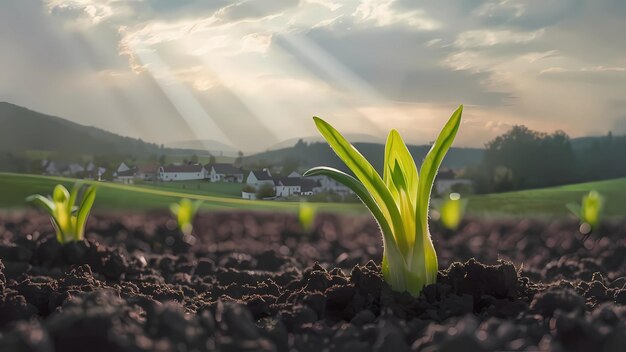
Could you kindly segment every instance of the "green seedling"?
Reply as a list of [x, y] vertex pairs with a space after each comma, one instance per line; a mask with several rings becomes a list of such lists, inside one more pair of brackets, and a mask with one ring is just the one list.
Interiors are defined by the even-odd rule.
[[467, 203], [467, 199], [462, 199], [460, 193], [450, 193], [439, 205], [440, 220], [443, 226], [450, 230], [456, 230], [458, 227], [464, 216]]
[[565, 206], [580, 220], [580, 232], [584, 234], [586, 239], [593, 231], [597, 230], [601, 220], [604, 203], [604, 197], [596, 191], [591, 190], [588, 194], [583, 195], [581, 203], [582, 204], [570, 203]]
[[436, 174], [445, 155], [452, 144], [460, 126], [463, 107], [461, 105], [451, 116], [423, 161], [419, 174], [413, 158], [396, 129], [390, 132], [385, 147], [384, 169], [382, 178], [365, 157], [328, 123], [317, 117], [313, 117], [318, 129], [334, 151], [353, 173], [356, 178], [338, 170], [327, 167], [316, 167], [306, 171], [305, 176], [326, 175], [345, 185], [355, 192], [372, 214], [381, 228], [384, 248], [382, 264], [382, 272], [385, 279], [395, 291], [407, 291], [416, 297], [425, 285], [435, 283], [438, 269], [438, 261], [429, 231], [428, 222], [429, 205], [432, 187]]
[[198, 210], [202, 203], [202, 201], [198, 200], [194, 202], [188, 199], [181, 199], [179, 203], [173, 203], [170, 205], [170, 209], [174, 216], [176, 216], [179, 229], [186, 237], [192, 234], [193, 228], [193, 221], [196, 215]]
[[53, 189], [52, 197], [45, 197], [41, 195], [32, 195], [26, 198], [27, 201], [33, 203], [42, 208], [50, 215], [51, 221], [56, 231], [56, 238], [59, 243], [66, 243], [74, 241], [80, 241], [84, 239], [85, 226], [96, 196], [96, 187], [92, 185], [87, 187], [80, 195], [82, 184], [75, 184], [70, 193], [63, 185], [59, 184]]
[[310, 232], [313, 226], [315, 219], [317, 211], [316, 207], [312, 204], [307, 202], [300, 202], [299, 209], [298, 218], [303, 230]]

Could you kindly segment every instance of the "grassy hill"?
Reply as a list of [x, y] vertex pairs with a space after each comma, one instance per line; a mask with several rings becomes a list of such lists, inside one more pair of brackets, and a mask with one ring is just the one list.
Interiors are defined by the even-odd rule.
[[0, 101], [0, 123], [3, 127], [0, 131], [0, 151], [16, 151], [39, 150], [72, 153], [79, 148], [83, 154], [146, 154], [159, 152], [159, 145], [147, 143], [141, 140], [121, 136], [98, 128], [80, 125], [61, 118], [43, 114], [15, 105]]
[[[626, 213], [626, 178], [523, 191], [469, 197], [468, 212], [470, 216], [489, 218], [505, 217], [522, 218], [526, 217], [559, 218], [570, 215], [565, 205], [571, 202], [579, 202], [583, 194], [591, 190], [597, 190], [606, 198], [605, 215], [609, 217], [624, 217]], [[99, 187], [95, 208], [99, 211], [142, 211], [150, 209], [166, 209], [170, 203], [184, 197], [204, 200], [204, 209], [237, 210], [253, 210], [295, 212], [299, 209], [297, 203], [274, 201], [253, 201], [238, 199], [236, 185], [227, 186], [203, 182], [198, 189], [188, 182], [185, 188], [176, 183], [136, 185], [124, 185], [112, 183], [97, 183]], [[5, 173], [0, 173], [0, 209], [20, 209], [26, 207], [25, 197], [33, 193], [48, 194], [58, 182], [70, 186], [75, 180], [65, 178]], [[348, 204], [342, 203], [334, 204], [324, 203], [318, 205], [322, 211], [363, 214], [367, 214], [365, 208], [359, 204]]]
[[[297, 162], [300, 168], [308, 168], [321, 165], [333, 167], [345, 171], [347, 170], [344, 165], [326, 143], [318, 142], [314, 142], [309, 144], [303, 143], [299, 143], [292, 147], [279, 149], [256, 154], [246, 157], [244, 161], [245, 165], [266, 164], [271, 164], [280, 165], [285, 163], [285, 159]], [[452, 168], [461, 168], [472, 165], [478, 164], [482, 159], [484, 150], [476, 148], [455, 148], [451, 148], [443, 162], [443, 167]], [[374, 143], [358, 142], [353, 144], [372, 164], [378, 171], [382, 170], [382, 166], [384, 158], [384, 144]], [[431, 146], [416, 146], [412, 145], [408, 147], [418, 166], [422, 161]]]
[[569, 212], [564, 205], [568, 203], [580, 203], [582, 196], [593, 189], [605, 196], [605, 215], [612, 217], [626, 217], [626, 178], [609, 180], [583, 183], [548, 188], [475, 196], [470, 198], [468, 205], [468, 210], [471, 215], [492, 217], [497, 216], [540, 216], [544, 217], [569, 215]]
[[6, 102], [0, 102], [0, 154], [9, 152], [14, 153], [39, 153], [41, 158], [51, 153], [60, 153], [72, 155], [131, 155], [141, 158], [146, 156], [163, 154], [170, 155], [182, 155], [189, 156], [198, 152], [193, 150], [168, 148], [160, 149], [159, 145], [138, 139], [118, 135], [99, 128], [78, 124], [61, 118], [40, 113]]
[[[274, 201], [255, 201], [236, 198], [234, 194], [233, 186], [220, 189], [221, 185], [204, 183], [200, 190], [194, 187], [178, 188], [176, 184], [168, 184], [142, 185], [126, 185], [108, 182], [95, 182], [83, 181], [87, 183], [94, 183], [98, 185], [97, 197], [93, 210], [101, 212], [161, 210], [167, 210], [172, 202], [176, 202], [183, 198], [203, 200], [203, 210], [248, 210], [290, 212], [297, 212], [299, 208], [299, 203]], [[36, 194], [48, 195], [56, 184], [62, 183], [67, 187], [71, 187], [76, 180], [67, 178], [9, 173], [0, 173], [0, 209], [22, 209], [28, 206], [24, 199], [29, 195]], [[321, 211], [334, 212], [362, 213], [363, 207], [359, 204], [339, 204], [321, 203], [316, 205]]]

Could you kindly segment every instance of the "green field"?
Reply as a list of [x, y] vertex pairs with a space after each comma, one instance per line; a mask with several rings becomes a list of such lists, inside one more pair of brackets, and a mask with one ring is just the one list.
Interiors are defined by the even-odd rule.
[[214, 183], [202, 180], [193, 180], [189, 181], [163, 182], [142, 182], [134, 184], [134, 186], [150, 189], [163, 190], [171, 191], [180, 193], [201, 195], [210, 196], [220, 196], [228, 198], [241, 198], [241, 193], [242, 185], [237, 183], [228, 183], [222, 182], [218, 183]]
[[[135, 185], [125, 185], [108, 182], [96, 182], [99, 187], [95, 209], [100, 211], [164, 209], [171, 203], [183, 197], [203, 200], [204, 209], [228, 209], [294, 212], [298, 210], [298, 203], [278, 201], [254, 201], [239, 199], [241, 184], [227, 183], [211, 183], [203, 181], [186, 181], [188, 182], [143, 183]], [[499, 217], [561, 217], [570, 215], [564, 204], [573, 202], [579, 203], [583, 194], [591, 190], [598, 190], [606, 198], [605, 211], [606, 216], [619, 217], [626, 216], [626, 178], [541, 189], [485, 195], [473, 196], [469, 198], [468, 213], [473, 216], [490, 218]], [[24, 201], [25, 197], [34, 193], [49, 194], [55, 184], [60, 183], [70, 187], [76, 180], [65, 178], [6, 173], [0, 173], [0, 208], [22, 208], [28, 205]], [[335, 203], [319, 203], [320, 211], [350, 213], [364, 213], [364, 207], [359, 204]]]
[[[164, 183], [133, 185], [125, 185], [109, 182], [82, 181], [86, 183], [93, 183], [98, 185], [98, 193], [94, 207], [94, 211], [123, 211], [134, 210], [167, 209], [170, 203], [175, 202], [182, 198], [186, 198], [202, 200], [204, 209], [217, 210], [221, 209], [274, 211], [285, 212], [296, 212], [299, 208], [297, 203], [278, 201], [254, 201], [235, 198], [233, 194], [234, 186], [241, 187], [241, 185], [227, 184], [215, 184], [210, 187], [208, 182], [200, 184], [201, 190], [190, 188], [180, 189], [173, 183]], [[70, 187], [76, 180], [67, 178], [8, 173], [0, 173], [0, 208], [9, 209], [22, 208], [28, 205], [24, 200], [28, 195], [36, 193], [45, 195], [49, 194], [55, 185], [60, 183]], [[359, 204], [339, 204], [321, 203], [317, 205], [322, 212], [360, 213], [364, 208]], [[219, 185], [225, 186], [223, 190], [219, 191]]]
[[584, 183], [547, 188], [485, 195], [470, 197], [468, 208], [469, 213], [476, 216], [494, 217], [501, 216], [513, 216], [517, 217], [530, 216], [537, 217], [566, 216], [570, 214], [564, 205], [568, 203], [580, 203], [583, 195], [592, 190], [596, 190], [605, 197], [604, 215], [612, 217], [626, 217], [626, 178], [609, 180]]

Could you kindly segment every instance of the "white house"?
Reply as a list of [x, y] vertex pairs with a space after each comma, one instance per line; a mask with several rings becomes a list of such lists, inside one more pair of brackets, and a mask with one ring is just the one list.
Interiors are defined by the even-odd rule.
[[206, 174], [205, 178], [207, 178], [212, 182], [231, 182], [242, 183], [243, 181], [244, 175], [242, 170], [230, 164], [220, 163], [214, 164], [208, 164], [205, 166]]
[[114, 182], [115, 182], [126, 184], [133, 184], [134, 182], [135, 175], [136, 171], [135, 169], [129, 169], [129, 170], [118, 172], [115, 173], [114, 178]]
[[153, 181], [157, 179], [157, 175], [159, 167], [158, 165], [148, 164], [146, 165], [139, 165], [137, 168], [135, 175], [135, 179], [139, 180], [148, 181]]
[[275, 191], [277, 197], [286, 197], [294, 195], [301, 195], [301, 179], [293, 177], [286, 177], [288, 178], [283, 178], [276, 180], [275, 185]]
[[348, 194], [353, 193], [348, 187], [327, 176], [310, 176], [306, 178], [316, 181], [320, 185], [313, 188], [312, 191], [314, 193], [318, 193], [323, 191], [332, 192], [343, 195], [347, 195]]
[[300, 189], [300, 194], [305, 196], [312, 195], [316, 193], [320, 193], [321, 189], [320, 185], [318, 181], [306, 178], [301, 178], [300, 181], [301, 188]]
[[43, 160], [42, 162], [42, 166], [43, 174], [46, 175], [59, 175], [59, 170], [55, 162], [50, 160]]
[[75, 176], [80, 174], [84, 172], [85, 168], [79, 164], [75, 163], [70, 163], [67, 167], [65, 171], [62, 173], [66, 176]]
[[164, 181], [180, 181], [197, 180], [201, 180], [205, 178], [206, 172], [204, 165], [177, 165], [163, 166], [159, 167], [158, 172], [158, 176], [159, 180]]
[[106, 168], [102, 167], [97, 167], [90, 170], [86, 170], [85, 174], [84, 175], [84, 179], [89, 180], [93, 180], [102, 181], [102, 177], [106, 171]]
[[264, 169], [261, 171], [250, 171], [250, 172], [246, 180], [246, 183], [251, 186], [257, 188], [265, 184], [267, 184], [273, 187], [276, 185], [269, 170]]
[[252, 191], [265, 184], [272, 186], [272, 187], [275, 192], [276, 197], [284, 197], [306, 195], [312, 195], [321, 192], [319, 181], [305, 178], [292, 176], [293, 177], [272, 178], [270, 173], [266, 171], [253, 171], [248, 175], [247, 184], [242, 191], [242, 198], [247, 199], [256, 199], [256, 194]]
[[291, 178], [302, 178], [302, 175], [295, 171], [292, 172], [286, 177]]
[[130, 167], [123, 162], [118, 166], [117, 170], [117, 173], [128, 171], [132, 168]]

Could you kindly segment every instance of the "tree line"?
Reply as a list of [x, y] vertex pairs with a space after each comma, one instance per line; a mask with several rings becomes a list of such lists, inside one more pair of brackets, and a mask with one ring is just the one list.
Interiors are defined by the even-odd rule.
[[610, 133], [603, 137], [586, 138], [586, 143], [575, 144], [565, 132], [559, 131], [550, 134], [531, 130], [524, 126], [514, 126], [507, 132], [486, 144], [483, 158], [480, 164], [466, 169], [466, 176], [474, 181], [474, 188], [477, 193], [487, 193], [547, 187], [573, 183], [615, 178], [626, 177], [626, 136], [614, 136]]

